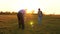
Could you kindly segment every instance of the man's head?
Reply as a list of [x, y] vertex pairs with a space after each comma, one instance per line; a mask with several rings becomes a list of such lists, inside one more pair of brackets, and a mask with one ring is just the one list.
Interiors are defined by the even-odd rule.
[[25, 9], [21, 9], [21, 11], [20, 9], [18, 13], [26, 14], [24, 13], [26, 12]]
[[40, 11], [40, 8], [37, 9]]

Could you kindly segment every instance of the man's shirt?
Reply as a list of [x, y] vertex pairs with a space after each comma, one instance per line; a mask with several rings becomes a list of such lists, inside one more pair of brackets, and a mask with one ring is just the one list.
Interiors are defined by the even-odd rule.
[[42, 11], [38, 11], [38, 16], [41, 17], [42, 17], [43, 13], [42, 15]]

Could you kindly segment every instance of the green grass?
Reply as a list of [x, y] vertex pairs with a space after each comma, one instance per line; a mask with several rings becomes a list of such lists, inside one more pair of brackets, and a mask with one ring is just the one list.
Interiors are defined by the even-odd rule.
[[[60, 16], [56, 15], [50, 16], [49, 15], [43, 16], [42, 23], [42, 25], [40, 26], [38, 25], [38, 21], [37, 17], [39, 16], [35, 15], [26, 15], [25, 18], [25, 30], [19, 29], [18, 26], [18, 20], [16, 15], [0, 15], [0, 34], [60, 34]], [[30, 22], [33, 22], [33, 27], [31, 26]]]

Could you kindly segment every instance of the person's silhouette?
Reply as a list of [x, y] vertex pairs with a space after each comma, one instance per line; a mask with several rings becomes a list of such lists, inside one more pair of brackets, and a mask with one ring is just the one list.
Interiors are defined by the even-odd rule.
[[38, 12], [38, 24], [41, 25], [43, 13], [42, 12], [39, 7]]
[[19, 11], [17, 15], [18, 19], [18, 24], [20, 29], [22, 27], [23, 30], [25, 27], [24, 22], [24, 18], [25, 10], [23, 9]]

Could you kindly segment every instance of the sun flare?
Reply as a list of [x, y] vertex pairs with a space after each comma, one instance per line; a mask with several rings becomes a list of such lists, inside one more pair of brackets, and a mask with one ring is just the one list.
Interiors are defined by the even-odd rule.
[[60, 6], [59, 8], [60, 4], [60, 0], [0, 0], [0, 11], [4, 11], [2, 12], [8, 11], [12, 12], [13, 11], [17, 12], [21, 9], [26, 9], [26, 7], [29, 11], [26, 13], [31, 13], [31, 10], [35, 10], [35, 13], [37, 13], [37, 9], [40, 8], [41, 8], [42, 12], [46, 14], [60, 14]]

